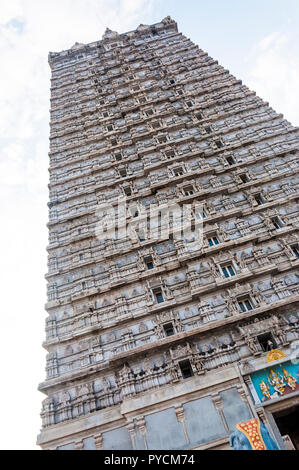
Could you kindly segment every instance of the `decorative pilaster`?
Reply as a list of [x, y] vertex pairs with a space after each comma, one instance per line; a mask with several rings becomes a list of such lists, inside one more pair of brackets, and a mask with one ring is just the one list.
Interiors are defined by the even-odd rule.
[[185, 417], [184, 410], [182, 406], [177, 406], [175, 407], [175, 411], [177, 418], [178, 422], [182, 425], [184, 433], [186, 439], [186, 443], [189, 444], [190, 442], [190, 441], [186, 428], [185, 421]]

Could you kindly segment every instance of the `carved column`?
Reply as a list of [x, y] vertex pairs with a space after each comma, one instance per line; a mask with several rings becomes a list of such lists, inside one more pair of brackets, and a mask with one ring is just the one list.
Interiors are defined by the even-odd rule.
[[84, 444], [83, 439], [79, 439], [81, 440], [75, 441], [75, 448], [76, 452], [78, 450], [84, 450]]
[[186, 429], [185, 420], [184, 410], [182, 406], [177, 406], [175, 407], [175, 411], [177, 418], [178, 422], [182, 425], [186, 441], [187, 444], [190, 444], [190, 440]]
[[146, 423], [144, 418], [138, 418], [136, 422], [138, 429], [142, 437], [143, 437], [145, 449], [148, 450], [148, 446], [146, 436], [147, 431], [146, 428]]
[[133, 450], [136, 450], [136, 433], [135, 426], [133, 422], [133, 420], [126, 425], [126, 427], [129, 433], [131, 439]]
[[94, 439], [96, 450], [104, 450], [103, 437], [102, 433], [100, 433], [96, 435], [95, 434]]
[[219, 413], [221, 417], [224, 427], [227, 433], [229, 433], [229, 429], [223, 412], [223, 403], [221, 397], [218, 393], [216, 393], [211, 395], [213, 403], [215, 407]]

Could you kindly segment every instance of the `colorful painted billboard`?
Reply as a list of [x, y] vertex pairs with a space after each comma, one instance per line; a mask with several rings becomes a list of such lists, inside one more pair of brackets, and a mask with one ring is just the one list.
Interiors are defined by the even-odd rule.
[[269, 367], [253, 373], [251, 375], [251, 379], [256, 392], [261, 402], [284, 396], [288, 394], [299, 390], [299, 364], [293, 364], [290, 360], [281, 364], [276, 365], [274, 364]]

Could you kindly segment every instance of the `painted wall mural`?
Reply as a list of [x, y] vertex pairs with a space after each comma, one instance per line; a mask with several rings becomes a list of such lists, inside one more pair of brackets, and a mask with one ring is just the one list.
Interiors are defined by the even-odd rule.
[[290, 360], [281, 364], [275, 365], [274, 364], [269, 367], [253, 373], [251, 375], [251, 379], [255, 390], [261, 402], [284, 396], [295, 391], [299, 390], [299, 364], [293, 364]]

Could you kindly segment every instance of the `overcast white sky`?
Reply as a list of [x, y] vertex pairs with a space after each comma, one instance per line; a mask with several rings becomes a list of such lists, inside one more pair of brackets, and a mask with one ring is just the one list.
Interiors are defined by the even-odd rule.
[[298, 42], [299, 1], [293, 0], [178, 0], [0, 0], [0, 43], [1, 65], [0, 108], [0, 152], [1, 262], [1, 337], [0, 344], [2, 380], [0, 389], [1, 417], [0, 449], [37, 449], [35, 442], [40, 426], [39, 416], [43, 395], [37, 392], [37, 386], [45, 377], [45, 352], [41, 345], [45, 337], [44, 330], [46, 291], [45, 274], [47, 270], [46, 250], [47, 240], [48, 163], [49, 103], [50, 73], [47, 61], [48, 52], [70, 48], [76, 41], [86, 43], [100, 39], [106, 26], [121, 33], [134, 29], [140, 24], [153, 24], [170, 14], [178, 23], [179, 29], [265, 99], [295, 125], [299, 125], [298, 86], [299, 81]]

